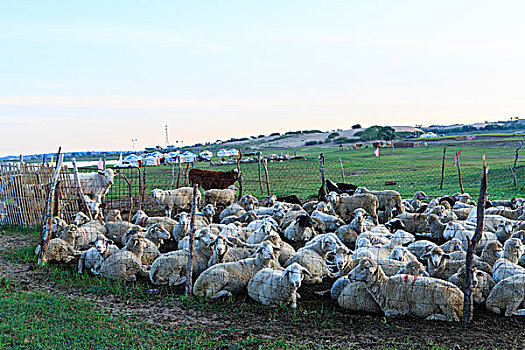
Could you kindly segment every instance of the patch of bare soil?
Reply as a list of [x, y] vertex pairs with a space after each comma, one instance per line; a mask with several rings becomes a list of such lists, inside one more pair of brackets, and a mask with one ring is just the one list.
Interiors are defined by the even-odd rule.
[[346, 312], [328, 297], [321, 297], [314, 292], [330, 289], [332, 281], [326, 280], [320, 285], [302, 287], [299, 291], [302, 297], [298, 308], [295, 312], [289, 308], [278, 310], [258, 306], [247, 297], [240, 297], [230, 301], [215, 301], [208, 305], [201, 305], [184, 300], [167, 299], [161, 294], [144, 300], [124, 299], [120, 296], [109, 294], [87, 294], [83, 289], [60, 287], [48, 281], [45, 269], [35, 269], [33, 264], [17, 264], [2, 258], [1, 250], [27, 245], [21, 237], [0, 235], [0, 278], [7, 277], [15, 281], [22, 290], [38, 290], [71, 298], [91, 301], [110, 313], [140, 317], [153, 325], [167, 329], [175, 327], [198, 327], [214, 332], [219, 331], [232, 342], [244, 340], [249, 336], [264, 338], [275, 338], [312, 348], [317, 348], [321, 345], [347, 348], [351, 345], [355, 348], [431, 348], [436, 345], [459, 349], [482, 348], [525, 349], [525, 319], [516, 317], [508, 318], [492, 314], [481, 308], [476, 309], [474, 321], [470, 324], [429, 321], [409, 317], [387, 318], [380, 316]]

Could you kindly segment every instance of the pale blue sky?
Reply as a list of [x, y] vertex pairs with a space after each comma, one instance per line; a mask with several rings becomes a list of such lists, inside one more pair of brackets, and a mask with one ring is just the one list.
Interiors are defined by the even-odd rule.
[[79, 150], [130, 149], [132, 137], [139, 138], [138, 147], [164, 144], [163, 125], [169, 124], [170, 140], [183, 140], [185, 144], [292, 130], [348, 128], [354, 123], [391, 125], [440, 124], [507, 119], [512, 116], [522, 116], [525, 107], [524, 90], [525, 27], [523, 23], [524, 3], [520, 1], [267, 1], [2, 1], [0, 16], [0, 122], [0, 155], [55, 151], [59, 144], [67, 151]]

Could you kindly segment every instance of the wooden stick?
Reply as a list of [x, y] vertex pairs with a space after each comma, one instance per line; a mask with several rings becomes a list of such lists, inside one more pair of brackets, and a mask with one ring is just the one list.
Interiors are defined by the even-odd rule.
[[258, 156], [258, 176], [260, 188], [261, 195], [263, 195], [264, 194], [263, 189], [262, 181], [261, 176], [261, 155], [259, 151]]
[[518, 148], [516, 149], [515, 154], [514, 164], [512, 170], [513, 177], [514, 183], [514, 187], [518, 186], [517, 185], [516, 167], [519, 154], [518, 154], [523, 144], [522, 140], [521, 142], [520, 140]]
[[237, 160], [237, 169], [239, 176], [239, 181], [238, 179], [239, 185], [239, 191], [238, 200], [240, 200], [242, 196], [243, 188], [243, 181], [242, 174], [240, 168], [240, 159], [242, 158], [242, 154], [241, 152]]
[[180, 184], [180, 179], [182, 170], [182, 166], [180, 160], [180, 156], [177, 156], [178, 166], [178, 170], [177, 181], [176, 188], [179, 188]]
[[445, 164], [446, 152], [446, 148], [445, 146], [443, 151], [442, 166], [442, 174], [441, 179], [440, 190], [444, 189], [443, 188], [444, 178]]
[[38, 257], [38, 264], [42, 265], [46, 263], [45, 255], [47, 251], [49, 241], [51, 237], [52, 215], [52, 204], [54, 201], [54, 197], [56, 189], [56, 184], [59, 174], [61, 170], [63, 159], [63, 155], [60, 155], [57, 161], [57, 166], [54, 173], [51, 184], [51, 187], [48, 193], [47, 205], [46, 212], [46, 221], [44, 226], [42, 239], [40, 245], [41, 248]]
[[5, 206], [4, 211], [5, 209], [6, 220], [8, 225], [10, 226], [14, 225], [14, 219], [11, 211], [11, 207], [8, 202], [8, 198], [9, 178], [8, 178], [6, 173], [4, 172], [5, 166], [4, 164], [0, 164], [0, 179], [1, 183], [0, 190], [0, 200], [4, 203]]
[[464, 190], [461, 177], [460, 161], [460, 157], [458, 154], [457, 158], [457, 162], [458, 176], [460, 188], [462, 195], [464, 192]]
[[263, 166], [265, 174], [266, 182], [267, 191], [267, 195], [270, 196], [270, 185], [268, 172], [267, 163], [267, 158], [265, 158], [263, 162]]
[[319, 200], [321, 201], [325, 201], [326, 199], [326, 186], [325, 177], [324, 160], [324, 156], [322, 152], [319, 157], [320, 169], [322, 185], [321, 186], [320, 196]]
[[173, 188], [174, 180], [174, 163], [172, 159], [171, 164], [171, 168], [172, 178], [170, 186], [170, 190], [174, 189]]
[[194, 184], [193, 186], [192, 207], [191, 211], [190, 228], [190, 234], [188, 260], [187, 268], [186, 287], [186, 295], [192, 295], [192, 288], [193, 284], [192, 281], [193, 265], [194, 253], [195, 231], [195, 225], [196, 213], [198, 204], [197, 202], [198, 184]]
[[187, 163], [187, 165], [183, 175], [184, 183], [185, 186], [188, 186], [188, 174], [190, 163]]
[[339, 158], [341, 170], [342, 179], [343, 183], [346, 183], [345, 178], [344, 169], [341, 158], [340, 156]]
[[81, 185], [78, 174], [78, 170], [76, 164], [76, 159], [72, 157], [72, 162], [75, 182], [78, 194], [90, 220], [93, 220], [92, 214], [90, 209], [89, 208], [85, 199]]
[[476, 248], [483, 235], [484, 223], [484, 213], [487, 196], [487, 171], [485, 159], [485, 155], [483, 155], [482, 176], [479, 196], [477, 206], [477, 221], [475, 231], [471, 241], [467, 236], [468, 242], [468, 246], [466, 258], [466, 284], [464, 295], [463, 318], [463, 322], [467, 323], [472, 321], [474, 308], [473, 303], [472, 289], [473, 285], [473, 259]]

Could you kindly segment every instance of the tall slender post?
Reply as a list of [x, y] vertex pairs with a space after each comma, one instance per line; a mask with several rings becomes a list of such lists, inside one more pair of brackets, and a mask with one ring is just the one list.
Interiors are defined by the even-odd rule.
[[523, 143], [524, 142], [520, 141], [518, 147], [515, 152], [515, 156], [513, 168], [511, 168], [511, 170], [513, 177], [514, 183], [514, 187], [518, 186], [517, 185], [517, 181], [516, 168], [517, 162], [519, 155], [519, 151], [523, 145]]
[[195, 231], [195, 226], [196, 212], [198, 204], [197, 202], [198, 184], [194, 184], [193, 186], [192, 207], [191, 211], [190, 228], [190, 234], [188, 260], [187, 268], [186, 285], [186, 295], [192, 295], [192, 288], [193, 284], [192, 281], [193, 265], [194, 253]]
[[463, 187], [461, 175], [460, 162], [460, 157], [458, 153], [457, 158], [457, 162], [458, 176], [460, 188], [462, 194], [464, 193], [464, 189]]
[[326, 189], [325, 175], [324, 160], [324, 156], [322, 152], [319, 157], [319, 159], [321, 178], [322, 184], [320, 190], [319, 196], [319, 200], [324, 201], [326, 198]]
[[172, 178], [170, 186], [170, 190], [174, 189], [173, 188], [174, 180], [174, 163], [172, 159], [171, 164], [171, 170]]
[[443, 151], [442, 166], [442, 174], [441, 179], [440, 190], [444, 189], [443, 188], [444, 178], [445, 162], [446, 152], [446, 148], [445, 146]]
[[481, 181], [480, 192], [477, 204], [477, 209], [476, 228], [472, 240], [468, 239], [468, 246], [466, 258], [466, 279], [464, 296], [463, 317], [463, 322], [471, 322], [473, 317], [473, 310], [474, 310], [472, 293], [473, 283], [473, 259], [476, 248], [483, 235], [484, 223], [484, 213], [487, 196], [487, 171], [485, 159], [485, 155], [483, 155], [482, 177]]
[[270, 196], [270, 186], [268, 172], [267, 163], [267, 159], [265, 158], [263, 162], [263, 166], [265, 174], [267, 190], [267, 195]]
[[60, 155], [57, 161], [57, 165], [51, 182], [51, 186], [49, 190], [48, 195], [46, 211], [46, 218], [43, 231], [43, 234], [40, 245], [40, 250], [38, 256], [38, 264], [42, 265], [46, 263], [45, 255], [47, 251], [50, 238], [51, 238], [51, 229], [53, 216], [52, 215], [53, 205], [56, 188], [56, 183], [61, 170], [63, 159], [63, 155]]
[[263, 195], [264, 194], [263, 189], [261, 175], [261, 155], [259, 151], [258, 156], [258, 176], [260, 188], [261, 195]]
[[176, 188], [179, 188], [180, 184], [180, 180], [182, 169], [181, 161], [180, 160], [180, 156], [177, 156], [178, 168], [178, 172], [177, 179]]
[[341, 157], [339, 157], [340, 164], [341, 170], [342, 179], [343, 183], [346, 183], [345, 178], [343, 163], [342, 162]]

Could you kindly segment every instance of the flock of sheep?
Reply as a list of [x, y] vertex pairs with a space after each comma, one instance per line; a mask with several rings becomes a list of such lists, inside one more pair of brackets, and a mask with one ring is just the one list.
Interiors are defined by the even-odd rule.
[[[276, 196], [269, 196], [267, 206], [260, 206], [256, 198], [248, 193], [236, 202], [236, 188], [231, 186], [223, 190], [213, 189], [205, 191], [196, 217], [193, 271], [194, 280], [193, 293], [210, 299], [244, 293], [262, 304], [275, 306], [287, 304], [297, 307], [301, 284], [317, 284], [326, 279], [336, 279], [331, 289], [317, 294], [335, 299], [342, 308], [389, 316], [410, 315], [433, 320], [459, 321], [462, 316], [466, 250], [476, 224], [476, 204], [467, 193], [430, 200], [421, 190], [410, 199], [402, 200], [398, 192], [392, 190], [372, 191], [360, 186], [353, 195], [331, 192], [325, 201], [310, 201], [300, 205], [277, 201]], [[174, 190], [153, 190], [153, 197], [166, 212], [166, 217], [149, 217], [140, 209], [129, 222], [123, 221], [118, 210], [110, 210], [103, 220], [91, 220], [83, 213], [78, 213], [70, 225], [58, 217], [53, 219], [52, 231], [55, 238], [51, 239], [45, 258], [48, 262], [78, 263], [78, 271], [116, 280], [134, 281], [138, 278], [147, 278], [155, 285], [179, 286], [186, 283], [189, 250], [190, 216], [193, 188], [185, 187]], [[483, 237], [476, 251], [473, 296], [476, 304], [484, 303], [489, 311], [508, 316], [525, 314], [525, 256], [523, 259], [525, 235], [525, 202], [520, 197], [504, 201], [492, 201], [486, 210]]]

